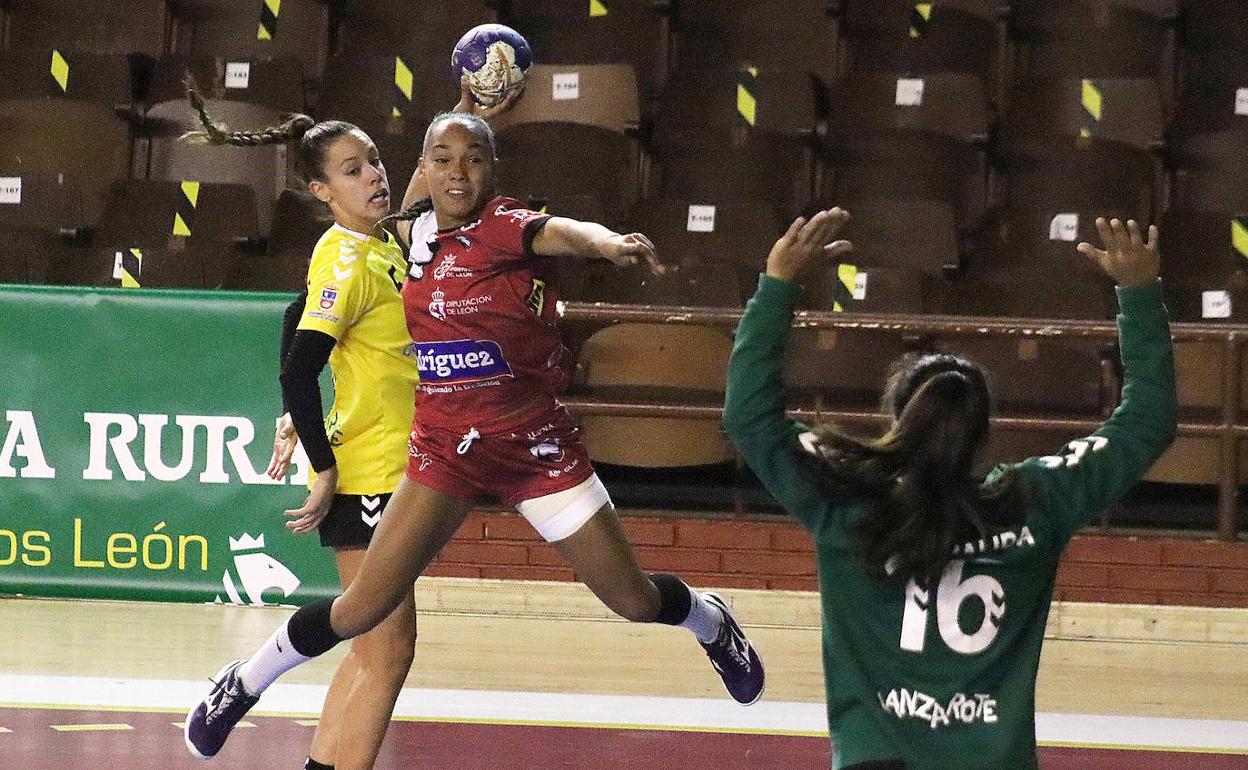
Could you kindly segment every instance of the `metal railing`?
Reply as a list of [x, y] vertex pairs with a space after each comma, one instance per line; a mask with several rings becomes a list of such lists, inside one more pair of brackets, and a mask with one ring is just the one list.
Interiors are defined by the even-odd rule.
[[[1217, 510], [1217, 538], [1234, 541], [1239, 529], [1238, 479], [1240, 441], [1248, 436], [1248, 425], [1240, 421], [1242, 346], [1248, 335], [1248, 324], [1171, 323], [1172, 337], [1177, 342], [1211, 342], [1220, 344], [1222, 372], [1221, 403], [1217, 419], [1201, 420], [1179, 419], [1178, 436], [1219, 438], [1219, 460]], [[1117, 339], [1117, 325], [1108, 321], [1043, 320], [929, 315], [838, 313], [824, 311], [796, 311], [794, 328], [865, 331], [892, 334], [952, 337], [1008, 336], [1042, 338]], [[676, 307], [621, 304], [568, 302], [559, 304], [561, 316], [566, 323], [605, 325], [620, 323], [655, 323], [700, 325], [734, 329], [744, 312], [738, 308]], [[722, 415], [722, 406], [678, 402], [626, 401], [575, 395], [562, 399], [579, 413], [606, 416], [716, 419]], [[993, 416], [993, 425], [1008, 430], [1032, 431], [1049, 430], [1093, 431], [1102, 424], [1102, 419], [1036, 415], [1032, 416]], [[829, 418], [851, 422], [875, 422], [884, 419], [878, 413], [855, 410], [839, 410], [833, 407], [817, 410], [799, 408], [788, 410], [797, 419]]]

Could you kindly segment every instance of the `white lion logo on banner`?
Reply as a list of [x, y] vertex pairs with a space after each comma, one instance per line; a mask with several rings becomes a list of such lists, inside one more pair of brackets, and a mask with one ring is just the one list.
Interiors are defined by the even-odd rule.
[[300, 586], [300, 579], [284, 565], [268, 554], [258, 550], [265, 548], [264, 535], [257, 537], [244, 533], [241, 538], [229, 538], [230, 549], [235, 553], [234, 566], [247, 601], [242, 598], [229, 570], [223, 573], [222, 583], [229, 601], [237, 605], [249, 603], [255, 606], [264, 606], [263, 592], [273, 589], [281, 590], [284, 597], [288, 597]]

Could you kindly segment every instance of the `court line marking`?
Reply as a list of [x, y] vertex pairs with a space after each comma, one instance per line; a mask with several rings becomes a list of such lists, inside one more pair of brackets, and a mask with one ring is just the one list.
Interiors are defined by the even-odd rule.
[[76, 724], [50, 725], [51, 729], [60, 732], [80, 732], [103, 731], [123, 731], [134, 730], [133, 726], [126, 724], [115, 723], [113, 724]]
[[[763, 701], [745, 709], [729, 700], [641, 696], [403, 688], [393, 715], [398, 720], [622, 729], [744, 733], [819, 737], [826, 736], [824, 704]], [[1095, 748], [1248, 754], [1248, 721], [1047, 713], [1037, 714], [1037, 739], [1040, 744]], [[203, 681], [0, 674], [0, 707], [96, 710], [140, 710], [179, 713], [204, 696], [207, 686]], [[275, 684], [265, 694], [253, 716], [276, 716], [310, 721], [317, 716], [327, 689], [326, 685]]]

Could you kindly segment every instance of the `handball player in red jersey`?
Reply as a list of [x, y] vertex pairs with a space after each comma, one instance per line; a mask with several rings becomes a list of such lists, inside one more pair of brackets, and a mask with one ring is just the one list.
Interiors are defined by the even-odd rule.
[[[650, 241], [640, 234], [620, 235], [601, 225], [539, 214], [497, 194], [494, 187], [495, 137], [487, 122], [472, 114], [448, 113], [435, 117], [426, 134], [419, 169], [408, 194], [426, 187], [430, 193], [395, 216], [410, 239], [410, 271], [402, 289], [407, 323], [423, 391], [411, 433], [406, 477], [392, 496], [356, 577], [341, 596], [303, 606], [250, 659], [225, 665], [207, 697], [189, 714], [187, 734], [201, 756], [215, 756], [236, 724], [281, 674], [378, 624], [402, 601], [414, 582], [461, 526], [476, 496], [486, 493], [516, 507], [610, 609], [630, 621], [685, 626], [696, 636], [733, 699], [747, 705], [761, 697], [764, 671], [757, 653], [719, 596], [695, 592], [676, 576], [643, 572], [579, 437], [579, 427], [556, 396], [568, 382], [567, 357], [555, 324], [556, 287], [549, 280], [550, 260], [572, 256], [600, 258], [622, 265], [643, 261], [658, 273], [663, 270]], [[319, 475], [304, 509], [328, 505], [334, 493]]]

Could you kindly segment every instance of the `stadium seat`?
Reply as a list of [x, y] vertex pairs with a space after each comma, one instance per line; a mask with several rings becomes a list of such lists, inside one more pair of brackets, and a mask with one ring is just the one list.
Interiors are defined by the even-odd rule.
[[704, 201], [708, 203], [749, 202], [779, 209], [788, 217], [806, 209], [812, 199], [817, 93], [815, 81], [808, 74], [754, 69], [672, 72], [660, 104], [653, 136], [655, 169], [648, 186], [650, 196]]
[[971, 228], [982, 218], [987, 202], [987, 157], [982, 147], [991, 128], [988, 98], [979, 76], [965, 73], [938, 73], [912, 78], [893, 73], [852, 73], [831, 88], [830, 119], [822, 141], [824, 166], [819, 197], [826, 204], [847, 204], [852, 201], [877, 199], [941, 201], [952, 204], [958, 228]]
[[172, 17], [172, 28], [170, 53], [194, 58], [209, 57], [241, 57], [247, 59], [261, 59], [291, 56], [300, 60], [305, 76], [315, 79], [321, 76], [327, 54], [329, 29], [329, 5], [321, 0], [168, 0]]
[[[266, 237], [270, 231], [275, 202], [280, 192], [287, 187], [288, 149], [286, 144], [252, 147], [212, 146], [179, 140], [184, 133], [202, 128], [197, 116], [186, 98], [154, 104], [147, 112], [144, 129], [148, 145], [147, 178], [154, 180], [196, 179], [205, 182], [246, 184], [252, 188], [258, 210], [260, 233]], [[232, 130], [257, 130], [280, 124], [281, 116], [277, 111], [244, 102], [217, 100], [208, 100], [207, 107], [209, 114]]]
[[828, 265], [803, 282], [804, 290], [799, 307], [811, 310], [853, 313], [881, 313], [920, 314], [928, 311], [931, 304], [939, 294], [939, 287], [933, 278], [916, 269], [907, 267], [882, 267], [866, 262], [857, 250], [841, 264]]
[[930, 4], [924, 11], [910, 0], [845, 0], [842, 4], [841, 30], [846, 42], [847, 69], [851, 74], [872, 71], [905, 73], [912, 76], [950, 72], [974, 74], [985, 84], [996, 82], [1002, 49], [997, 30], [998, 3], [994, 0], [965, 0]]
[[1028, 81], [1014, 87], [1008, 110], [1002, 121], [1004, 129], [1017, 142], [1021, 137], [1064, 136], [1116, 141], [1146, 150], [1157, 150], [1163, 145], [1165, 117], [1161, 95], [1153, 79], [1100, 78], [1096, 79], [1070, 78], [1047, 78], [1042, 80]]
[[245, 244], [256, 239], [258, 233], [253, 191], [244, 185], [203, 183], [196, 186], [186, 183], [136, 180], [116, 183], [110, 188], [106, 210], [88, 252], [79, 264], [62, 265], [56, 279], [69, 284], [191, 288], [218, 288], [223, 286]]
[[595, 199], [609, 226], [620, 223], [638, 195], [640, 155], [636, 140], [631, 137], [640, 118], [638, 89], [631, 64], [601, 64], [597, 65], [535, 65], [529, 75], [525, 96], [513, 110], [494, 121], [500, 158], [497, 170], [497, 188], [519, 199], [555, 200], [572, 196], [584, 196]]
[[277, 255], [244, 253], [239, 255], [229, 267], [229, 271], [222, 280], [221, 288], [229, 290], [299, 292], [306, 286], [309, 256], [311, 252], [305, 255], [287, 254]]
[[[581, 348], [576, 373], [576, 391], [592, 397], [693, 401], [708, 404], [722, 404], [726, 369], [733, 342], [722, 330], [698, 326], [654, 324], [619, 324], [601, 329], [588, 337]], [[592, 461], [634, 467], [659, 468], [702, 466], [731, 462], [735, 456], [717, 420], [616, 417], [585, 415], [582, 419], [583, 434]]]
[[[0, 239], [5, 245], [0, 251], [0, 283], [31, 284], [43, 284], [52, 282], [57, 262], [68, 260], [67, 254], [74, 252], [59, 236], [38, 228], [11, 225], [0, 218]], [[0, 204], [0, 211], [5, 208]]]
[[1180, 30], [1183, 53], [1181, 61], [1183, 72], [1183, 82], [1187, 86], [1197, 83], [1238, 82], [1243, 85], [1248, 79], [1248, 19], [1238, 5], [1217, 0], [1186, 0]]
[[318, 240], [334, 223], [328, 207], [305, 190], [288, 189], [281, 192], [276, 205], [272, 230], [267, 245], [267, 253], [271, 256], [300, 256], [305, 262], [309, 259]]
[[971, 270], [1029, 269], [1040, 275], [1049, 275], [1103, 281], [1101, 269], [1075, 249], [1079, 242], [1101, 244], [1094, 222], [1098, 216], [1127, 219], [1137, 215], [1130, 210], [1102, 208], [1094, 210], [1016, 207], [997, 209], [993, 214], [988, 225], [979, 235], [977, 246], [969, 258]]
[[787, 348], [783, 378], [786, 390], [800, 403], [811, 404], [816, 408], [845, 409], [850, 408], [874, 412], [878, 410], [880, 396], [890, 365], [918, 343], [895, 333], [854, 329], [831, 329], [797, 328], [791, 332]]
[[1082, 341], [1030, 337], [984, 336], [950, 339], [940, 346], [976, 362], [986, 371], [995, 407], [1003, 413], [1059, 413], [1077, 415], [1101, 415], [1107, 405], [1102, 360], [1110, 353], [1102, 350], [1103, 342], [1098, 340]]
[[850, 199], [829, 201], [825, 205], [839, 205], [851, 212], [851, 219], [841, 237], [851, 240], [856, 247], [850, 261], [881, 267], [911, 268], [937, 278], [960, 266], [954, 207], [945, 202], [920, 199], [900, 200]]
[[128, 124], [106, 105], [96, 102], [49, 98], [0, 101], [0, 176], [14, 177], [39, 172], [54, 175], [64, 175], [66, 189], [81, 191], [83, 221], [92, 225], [98, 220], [108, 186], [114, 181], [128, 177], [131, 157], [131, 130]]
[[510, 0], [505, 21], [525, 36], [541, 62], [545, 64], [593, 64], [630, 63], [637, 73], [642, 92], [648, 97], [657, 96], [666, 76], [669, 26], [667, 14], [652, 0], [615, 0], [588, 2], [584, 0]]
[[1173, 318], [1179, 321], [1242, 322], [1248, 318], [1248, 214], [1172, 210], [1164, 215], [1160, 225], [1163, 235], [1161, 243], [1162, 272], [1168, 307]]
[[774, 5], [747, 0], [680, 0], [674, 7], [672, 42], [673, 53], [671, 75], [686, 74], [752, 65], [763, 69], [807, 72], [829, 83], [837, 72], [838, 41], [832, 3], [827, 0], [794, 0], [786, 4], [782, 13]]
[[190, 74], [200, 92], [206, 99], [245, 102], [280, 112], [307, 112], [301, 63], [293, 57], [256, 60], [220, 57], [192, 58], [179, 56], [165, 58], [157, 63], [147, 101], [152, 104], [185, 99], [185, 76]]
[[647, 265], [617, 266], [597, 260], [579, 264], [574, 270], [564, 270], [561, 262], [560, 284], [565, 300], [658, 306], [739, 307], [743, 305], [743, 285], [738, 275], [746, 272], [731, 264], [688, 259], [677, 262], [667, 259], [669, 273], [656, 276]]
[[106, 105], [128, 105], [137, 99], [136, 79], [142, 79], [146, 66], [141, 57], [131, 55], [73, 50], [23, 50], [0, 51], [0, 100], [52, 97], [101, 102]]
[[951, 282], [943, 296], [945, 314], [955, 315], [1094, 320], [1111, 319], [1117, 311], [1111, 283], [1107, 278], [1094, 278], [1079, 274], [1044, 274], [1033, 267], [989, 267], [969, 268], [966, 274]]
[[1010, 7], [1009, 33], [1015, 45], [1014, 80], [1060, 77], [1109, 78], [1155, 78], [1166, 97], [1173, 93], [1170, 83], [1175, 53], [1174, 20], [1178, 12], [1176, 0], [1034, 0], [1012, 3]]
[[1152, 221], [1152, 213], [1157, 207], [1161, 162], [1147, 151], [1119, 142], [1090, 138], [1033, 135], [1029, 132], [1016, 133], [1008, 126], [1003, 128], [995, 156], [995, 167], [1000, 173], [995, 179], [994, 199], [1004, 206], [1062, 211], [1105, 211], [1129, 213], [1139, 221]]
[[48, 233], [71, 236], [81, 233], [90, 223], [86, 217], [83, 191], [76, 178], [49, 172], [31, 172], [9, 175], [5, 166], [0, 166], [0, 226], [38, 229]]
[[[428, 120], [434, 113], [451, 108], [459, 98], [459, 88], [450, 71], [450, 57], [455, 44], [466, 31], [475, 25], [495, 21], [495, 12], [482, 0], [459, 0], [447, 3], [415, 2], [408, 0], [344, 0], [339, 11], [336, 55], [327, 68], [318, 115], [348, 119], [357, 114], [351, 91], [365, 84], [370, 102], [379, 100], [386, 116], [397, 103], [403, 115], [402, 102], [412, 103], [419, 119]], [[352, 71], [352, 62], [359, 62], [360, 70]]]
[[1248, 83], [1226, 83], [1204, 83], [1191, 87], [1185, 92], [1169, 131], [1169, 163], [1172, 173], [1171, 203], [1174, 208], [1184, 210], [1248, 212], [1248, 185], [1244, 184], [1244, 169], [1248, 159], [1248, 98], [1239, 98], [1239, 93]]
[[4, 4], [8, 17], [8, 48], [39, 51], [57, 49], [113, 53], [141, 53], [154, 58], [165, 53], [169, 19], [165, 0], [126, 0], [122, 2], [81, 2], [77, 0], [11, 0]]

